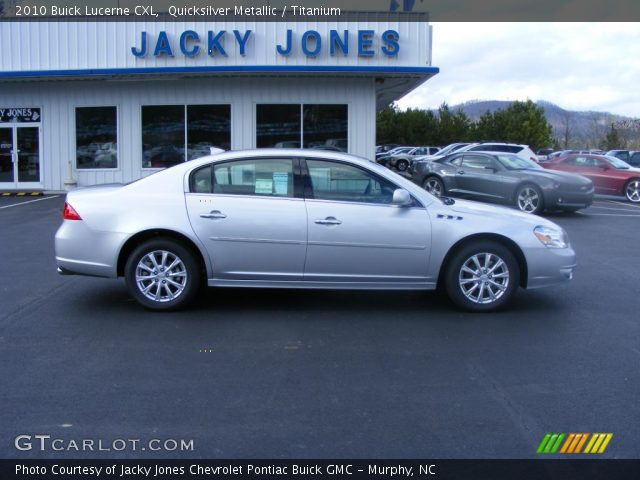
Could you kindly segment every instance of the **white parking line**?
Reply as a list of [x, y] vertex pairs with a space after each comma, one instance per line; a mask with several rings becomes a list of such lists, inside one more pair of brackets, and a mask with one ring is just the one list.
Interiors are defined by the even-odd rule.
[[19, 206], [32, 203], [51, 199], [59, 197], [61, 195], [53, 195], [55, 196], [46, 197], [18, 203], [4, 206], [0, 207], [0, 209], [5, 209]]
[[635, 209], [640, 209], [640, 205], [637, 205], [628, 203], [624, 203], [619, 201], [607, 200], [607, 202], [628, 207]]
[[575, 212], [577, 213], [586, 216], [605, 216], [626, 217], [633, 217], [640, 218], [640, 213], [636, 214], [625, 214], [603, 213], [595, 213]]
[[627, 212], [633, 212], [636, 210], [634, 209], [624, 208], [608, 207], [595, 205], [591, 205], [590, 209], [600, 209], [611, 210]]

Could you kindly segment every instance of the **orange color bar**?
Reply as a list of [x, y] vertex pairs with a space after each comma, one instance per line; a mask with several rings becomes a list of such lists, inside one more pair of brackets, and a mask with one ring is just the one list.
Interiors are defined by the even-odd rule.
[[574, 450], [577, 444], [581, 438], [581, 434], [576, 434], [576, 435], [570, 447], [569, 448], [567, 453], [574, 453]]
[[560, 451], [561, 454], [567, 453], [566, 452], [569, 446], [575, 437], [575, 433], [570, 433], [567, 439], [563, 445]]
[[582, 433], [582, 437], [577, 446], [574, 453], [581, 453], [582, 448], [584, 444], [589, 436], [589, 434], [588, 433], [584, 433], [583, 435]]

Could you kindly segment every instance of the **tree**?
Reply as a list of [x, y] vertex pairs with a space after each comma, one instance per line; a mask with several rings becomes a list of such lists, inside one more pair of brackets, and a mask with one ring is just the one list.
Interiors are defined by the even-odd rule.
[[447, 104], [443, 103], [438, 110], [438, 118], [439, 120], [436, 139], [435, 143], [444, 145], [469, 139], [471, 130], [471, 121], [463, 111], [459, 109], [454, 113], [450, 110]]
[[611, 123], [610, 129], [605, 138], [603, 145], [603, 150], [608, 150], [617, 149], [623, 146], [623, 143], [620, 136], [618, 131], [613, 123]]
[[573, 113], [565, 110], [562, 115], [561, 120], [563, 148], [568, 150], [570, 142], [572, 133], [573, 125]]
[[507, 142], [527, 144], [534, 150], [546, 147], [551, 144], [551, 136], [552, 128], [546, 119], [543, 108], [538, 106], [529, 99], [525, 102], [515, 101], [504, 110], [500, 110], [495, 112], [497, 126], [500, 128], [503, 140]]

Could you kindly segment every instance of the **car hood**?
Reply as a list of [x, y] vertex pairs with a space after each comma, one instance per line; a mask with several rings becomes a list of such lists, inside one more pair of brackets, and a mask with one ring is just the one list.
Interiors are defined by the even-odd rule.
[[526, 213], [507, 207], [489, 204], [468, 200], [455, 199], [455, 204], [446, 207], [450, 210], [460, 214], [471, 215], [478, 215], [495, 217], [499, 217], [503, 219], [526, 223], [533, 226], [540, 225], [559, 227], [552, 222], [542, 217], [532, 214]]
[[535, 177], [541, 177], [567, 184], [578, 185], [591, 185], [591, 180], [581, 175], [567, 172], [543, 169], [528, 169], [521, 172], [529, 174]]

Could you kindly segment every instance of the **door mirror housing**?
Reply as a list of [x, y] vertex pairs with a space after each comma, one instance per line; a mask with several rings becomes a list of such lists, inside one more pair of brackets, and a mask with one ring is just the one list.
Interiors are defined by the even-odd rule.
[[410, 194], [407, 190], [403, 189], [396, 189], [393, 193], [392, 201], [391, 205], [399, 207], [406, 207], [412, 205], [412, 199]]

